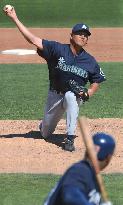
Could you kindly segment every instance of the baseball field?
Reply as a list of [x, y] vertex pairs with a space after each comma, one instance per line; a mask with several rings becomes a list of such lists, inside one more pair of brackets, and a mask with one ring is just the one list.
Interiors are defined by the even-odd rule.
[[[62, 143], [65, 136], [65, 119], [63, 118], [59, 123], [53, 136], [46, 141], [41, 138], [38, 127], [40, 121], [43, 117], [44, 108], [48, 89], [48, 73], [47, 66], [44, 60], [37, 55], [10, 55], [0, 54], [0, 205], [34, 205], [42, 204], [49, 191], [55, 184], [59, 178], [70, 165], [78, 160], [82, 159], [85, 149], [84, 145], [80, 136], [79, 128], [77, 127], [75, 143], [76, 147], [76, 151], [72, 153], [65, 152], [62, 148]], [[86, 0], [86, 3], [79, 0], [64, 0], [60, 1], [56, 0], [39, 0], [32, 1], [24, 0], [13, 1], [8, 2], [15, 7], [19, 17], [26, 26], [34, 33], [42, 38], [69, 43], [69, 36], [73, 25], [79, 22], [85, 22], [90, 26], [92, 34], [86, 49], [90, 53], [97, 59], [107, 77], [107, 81], [101, 85], [100, 90], [86, 103], [80, 108], [80, 116], [84, 115], [88, 117], [91, 133], [99, 131], [103, 131], [115, 136], [117, 144], [116, 151], [110, 164], [103, 173], [105, 183], [110, 199], [114, 205], [119, 205], [123, 204], [123, 150], [122, 146], [123, 142], [123, 64], [123, 4], [122, 0], [105, 0], [101, 1], [95, 0]], [[2, 7], [9, 1], [1, 0], [0, 25], [0, 51], [11, 49], [36, 49], [27, 43], [16, 28], [14, 24], [2, 13]]]

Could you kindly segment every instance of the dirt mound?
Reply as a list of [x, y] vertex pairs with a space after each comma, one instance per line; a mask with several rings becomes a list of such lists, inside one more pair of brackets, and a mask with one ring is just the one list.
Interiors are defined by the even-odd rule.
[[[42, 139], [38, 128], [39, 121], [12, 121], [8, 120], [6, 121], [0, 121], [0, 172], [8, 173], [12, 172], [13, 173], [17, 172], [32, 173], [50, 173], [61, 174], [73, 163], [81, 159], [82, 159], [85, 149], [80, 133], [78, 126], [77, 129], [75, 141], [76, 151], [72, 153], [67, 152], [62, 149], [65, 136], [65, 121], [63, 120], [60, 121], [53, 136], [46, 140]], [[104, 172], [123, 172], [123, 151], [122, 147], [123, 141], [123, 119], [89, 119], [89, 123], [90, 129], [92, 134], [98, 131], [103, 131], [115, 136], [117, 144], [116, 152], [115, 153], [112, 162], [109, 167]]]

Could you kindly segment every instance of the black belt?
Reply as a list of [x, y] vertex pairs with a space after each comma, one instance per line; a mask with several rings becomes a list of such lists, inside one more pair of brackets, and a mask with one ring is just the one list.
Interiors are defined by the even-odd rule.
[[55, 89], [50, 87], [50, 91], [51, 91], [57, 94], [63, 95], [66, 94], [62, 91], [56, 90]]

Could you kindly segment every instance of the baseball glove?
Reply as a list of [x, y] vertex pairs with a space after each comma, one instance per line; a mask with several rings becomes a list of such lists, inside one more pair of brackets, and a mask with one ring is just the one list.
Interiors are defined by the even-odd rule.
[[86, 87], [82, 86], [80, 86], [77, 82], [73, 80], [69, 80], [68, 82], [68, 86], [69, 90], [73, 92], [76, 96], [78, 98], [82, 99], [83, 101], [84, 102], [89, 100], [89, 98], [88, 89]]

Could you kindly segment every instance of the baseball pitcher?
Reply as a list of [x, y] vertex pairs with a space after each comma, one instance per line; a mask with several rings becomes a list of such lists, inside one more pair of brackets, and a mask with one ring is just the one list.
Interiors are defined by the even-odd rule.
[[[45, 140], [47, 138], [54, 132], [57, 125], [65, 112], [66, 114], [66, 138], [64, 148], [67, 151], [74, 151], [75, 149], [74, 143], [75, 133], [78, 115], [80, 106], [90, 98], [98, 89], [101, 82], [105, 81], [105, 76], [99, 65], [96, 61], [95, 58], [85, 51], [84, 48], [88, 42], [91, 33], [88, 26], [83, 23], [76, 24], [72, 29], [70, 36], [70, 44], [63, 44], [59, 42], [42, 39], [32, 34], [22, 23], [17, 16], [13, 6], [11, 10], [6, 7], [3, 9], [5, 14], [10, 17], [26, 40], [30, 43], [36, 46], [38, 55], [45, 59], [47, 63], [49, 72], [49, 89], [46, 106], [45, 107], [44, 117], [39, 126], [42, 136]], [[88, 89], [85, 86], [89, 81], [90, 85]]]

